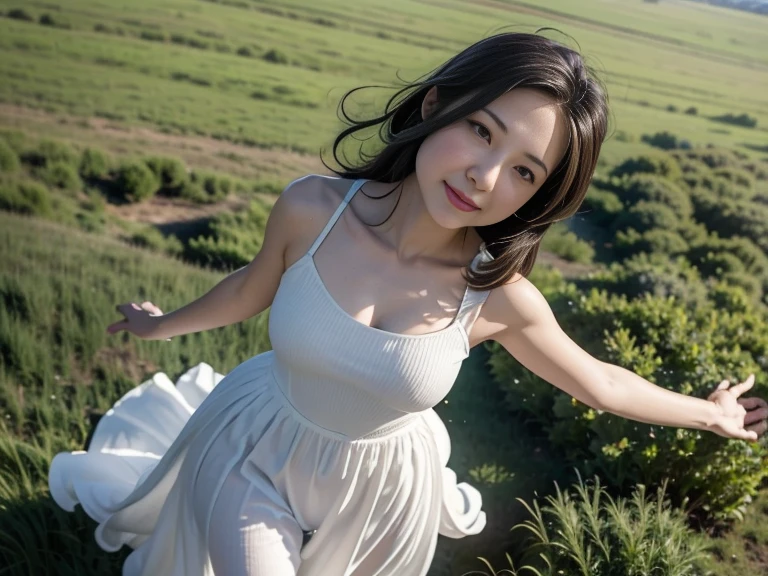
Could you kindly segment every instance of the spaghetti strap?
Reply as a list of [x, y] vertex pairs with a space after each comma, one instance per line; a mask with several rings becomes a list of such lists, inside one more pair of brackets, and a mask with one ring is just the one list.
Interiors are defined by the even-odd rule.
[[315, 252], [340, 216], [346, 206], [357, 191], [367, 180], [363, 179], [358, 179], [353, 182], [343, 200], [340, 204], [310, 248], [308, 252], [309, 256], [313, 256]]
[[[455, 321], [461, 324], [466, 334], [468, 335], [481, 310], [482, 307], [491, 291], [486, 290], [471, 290], [467, 287], [458, 312]], [[482, 243], [480, 250], [471, 263], [471, 267], [474, 268], [478, 262], [486, 262], [493, 259], [492, 255], [487, 250], [484, 243]]]

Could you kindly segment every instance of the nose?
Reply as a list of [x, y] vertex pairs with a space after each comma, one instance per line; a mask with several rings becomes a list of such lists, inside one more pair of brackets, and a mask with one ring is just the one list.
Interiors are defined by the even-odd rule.
[[478, 190], [487, 192], [493, 190], [501, 170], [501, 163], [491, 158], [484, 158], [473, 163], [468, 169], [466, 174], [468, 179], [474, 182], [475, 188]]

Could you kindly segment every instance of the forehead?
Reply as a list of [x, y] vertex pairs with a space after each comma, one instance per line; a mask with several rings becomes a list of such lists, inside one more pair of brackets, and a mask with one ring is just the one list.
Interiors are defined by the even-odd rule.
[[[566, 149], [568, 138], [568, 129], [562, 108], [549, 96], [539, 91], [527, 88], [518, 88], [505, 93], [485, 107], [498, 117], [508, 129], [508, 133], [501, 135], [513, 145], [525, 147], [529, 151], [542, 157], [551, 170], [559, 161]], [[494, 121], [493, 126], [498, 128]]]

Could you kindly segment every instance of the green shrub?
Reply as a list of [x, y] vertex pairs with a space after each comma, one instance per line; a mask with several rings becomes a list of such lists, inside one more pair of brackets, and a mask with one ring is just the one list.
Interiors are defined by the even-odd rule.
[[0, 140], [0, 174], [6, 174], [16, 172], [19, 168], [20, 165], [18, 156], [15, 150], [4, 140]]
[[75, 167], [70, 164], [63, 161], [58, 160], [49, 163], [39, 171], [39, 176], [47, 185], [70, 191], [77, 191], [82, 189], [82, 182]]
[[182, 254], [184, 250], [183, 244], [176, 236], [172, 235], [166, 237], [156, 228], [152, 226], [148, 226], [143, 230], [136, 232], [131, 235], [129, 240], [131, 244], [173, 256], [178, 256]]
[[595, 272], [588, 278], [581, 278], [573, 283], [584, 293], [593, 289], [606, 290], [613, 294], [622, 295], [632, 299], [647, 295], [665, 299], [671, 297], [687, 308], [694, 308], [706, 305], [708, 294], [707, 288], [701, 279], [699, 270], [682, 257], [670, 257], [666, 254], [655, 252], [642, 252], [634, 255], [621, 262], [614, 262], [606, 269]]
[[676, 136], [667, 131], [663, 131], [650, 135], [647, 134], [642, 136], [641, 140], [651, 146], [665, 150], [671, 150], [680, 147], [678, 139]]
[[97, 149], [91, 148], [86, 148], [83, 152], [79, 168], [80, 175], [84, 178], [90, 180], [98, 180], [106, 178], [109, 174], [110, 162], [109, 157], [103, 152]]
[[276, 49], [269, 49], [262, 57], [265, 61], [278, 64], [288, 64], [289, 60], [286, 54], [280, 50]]
[[145, 162], [159, 180], [162, 188], [163, 192], [173, 194], [184, 182], [188, 180], [188, 171], [186, 165], [180, 159], [167, 157], [152, 157], [145, 160]]
[[617, 214], [624, 210], [624, 206], [618, 196], [613, 192], [592, 186], [589, 190], [579, 211], [584, 213], [585, 218], [592, 224], [599, 227], [606, 227], [615, 220]]
[[707, 557], [708, 544], [705, 537], [692, 531], [687, 525], [685, 514], [671, 506], [663, 485], [657, 490], [655, 498], [647, 498], [645, 485], [635, 486], [630, 499], [612, 498], [600, 484], [599, 477], [595, 476], [593, 485], [584, 484], [579, 476], [578, 484], [573, 487], [575, 494], [561, 491], [556, 483], [556, 493], [545, 498], [546, 505], [541, 508], [535, 500], [532, 506], [518, 498], [532, 517], [512, 529], [530, 533], [532, 542], [524, 561], [535, 558], [533, 565], [528, 565], [528, 571], [541, 570], [540, 576], [570, 575], [577, 576], [646, 576], [651, 574], [683, 576], [694, 576], [698, 574], [697, 563]]
[[[492, 343], [490, 363], [494, 377], [505, 392], [509, 406], [516, 417], [527, 416], [547, 437], [554, 458], [560, 458], [590, 475], [599, 474], [613, 488], [625, 494], [633, 484], [655, 485], [674, 471], [669, 490], [676, 504], [686, 503], [687, 511], [712, 519], [740, 516], [768, 473], [768, 450], [764, 445], [726, 439], [712, 433], [644, 424], [588, 407], [524, 368], [501, 347]], [[712, 305], [685, 306], [673, 299], [646, 294], [634, 299], [596, 289], [581, 295], [574, 285], [566, 284], [547, 297], [563, 330], [585, 350], [601, 361], [621, 366], [662, 387], [699, 398], [706, 398], [721, 380], [741, 381], [750, 373], [757, 374], [757, 383], [749, 395], [765, 397], [764, 371], [768, 368], [768, 322], [753, 306], [745, 313], [716, 308]]]
[[744, 127], [753, 128], [757, 126], [757, 119], [745, 113], [737, 114], [739, 115], [729, 113], [718, 116], [714, 116], [710, 119], [720, 122]]
[[79, 157], [76, 151], [70, 146], [62, 142], [44, 139], [38, 142], [36, 146], [22, 154], [22, 160], [31, 165], [37, 167], [46, 167], [49, 163], [60, 162], [68, 164], [76, 167], [79, 163]]
[[19, 8], [10, 9], [6, 14], [7, 17], [13, 19], [31, 22], [34, 22], [34, 17], [29, 13], [23, 9]]
[[133, 202], [139, 202], [153, 196], [160, 189], [160, 182], [151, 170], [142, 162], [134, 161], [122, 164], [118, 169], [115, 176], [115, 183], [122, 196], [127, 200]]
[[657, 228], [651, 229], [641, 233], [632, 228], [617, 231], [614, 244], [614, 254], [620, 259], [628, 258], [639, 253], [658, 253], [673, 256], [685, 253], [689, 248], [688, 244], [678, 231]]
[[593, 261], [595, 251], [587, 242], [581, 239], [575, 234], [567, 229], [567, 226], [563, 223], [557, 223], [550, 228], [545, 234], [540, 245], [542, 249], [555, 254], [571, 262], [589, 263]]
[[669, 230], [675, 230], [680, 222], [679, 218], [671, 208], [666, 205], [659, 202], [654, 202], [641, 200], [623, 212], [618, 215], [613, 225], [613, 229], [617, 231], [628, 228], [633, 228], [641, 233], [656, 228], [661, 228]]
[[674, 157], [669, 155], [655, 155], [653, 156], [644, 155], [636, 157], [629, 158], [617, 166], [611, 171], [610, 175], [620, 177], [640, 173], [645, 173], [656, 174], [675, 181], [679, 180], [682, 176], [682, 172], [679, 165]]
[[202, 265], [225, 270], [230, 270], [244, 266], [252, 260], [254, 255], [260, 250], [270, 209], [267, 204], [259, 200], [255, 200], [250, 203], [248, 210], [242, 210], [234, 213], [230, 212], [222, 212], [216, 215], [210, 225], [211, 235], [191, 239], [186, 254], [187, 258]]
[[689, 219], [693, 213], [693, 205], [687, 192], [670, 180], [653, 174], [643, 173], [637, 173], [625, 178], [621, 183], [620, 199], [631, 205], [639, 203], [640, 201], [657, 202], [669, 207], [679, 219]]
[[18, 213], [45, 217], [50, 215], [52, 211], [52, 204], [50, 192], [42, 185], [38, 183], [24, 181], [18, 182], [10, 181], [0, 181], [0, 209]]
[[193, 182], [190, 180], [185, 180], [175, 192], [178, 197], [199, 203], [209, 203], [211, 199], [199, 183]]
[[697, 108], [692, 106], [693, 107], [688, 107], [684, 112], [685, 114], [692, 115], [696, 115], [698, 114], [698, 110]]

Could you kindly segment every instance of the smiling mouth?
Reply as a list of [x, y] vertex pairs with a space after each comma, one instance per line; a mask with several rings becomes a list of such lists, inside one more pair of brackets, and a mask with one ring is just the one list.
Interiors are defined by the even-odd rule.
[[480, 210], [480, 208], [466, 196], [451, 187], [446, 183], [444, 183], [446, 194], [453, 205], [459, 209], [466, 212]]

